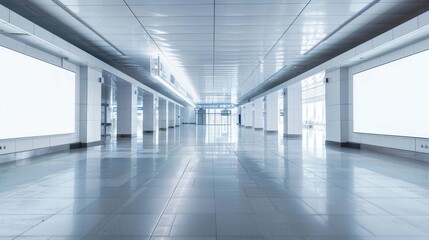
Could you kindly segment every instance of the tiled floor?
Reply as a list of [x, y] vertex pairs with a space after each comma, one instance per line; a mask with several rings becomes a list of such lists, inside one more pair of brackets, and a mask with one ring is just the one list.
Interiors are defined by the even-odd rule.
[[429, 163], [420, 162], [350, 149], [326, 148], [318, 139], [308, 138], [287, 141], [271, 134], [265, 135], [260, 131], [233, 127], [195, 126], [183, 126], [158, 135], [145, 135], [143, 139], [121, 140], [112, 145], [49, 155], [16, 163], [0, 165], [0, 239], [143, 239], [164, 240], [177, 239], [238, 240], [242, 239], [331, 240], [418, 240], [429, 239]]

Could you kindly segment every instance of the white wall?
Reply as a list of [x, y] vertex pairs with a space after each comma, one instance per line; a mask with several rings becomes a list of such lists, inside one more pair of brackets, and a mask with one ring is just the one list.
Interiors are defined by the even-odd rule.
[[[349, 68], [348, 75], [348, 100], [350, 104], [350, 108], [348, 120], [348, 141], [353, 142], [392, 148], [412, 151], [427, 152], [427, 150], [420, 148], [420, 144], [429, 145], [429, 139], [406, 137], [380, 135], [357, 133], [353, 133], [353, 113], [352, 109], [353, 105], [353, 74], [390, 62], [416, 53], [429, 49], [429, 39], [416, 43], [410, 45], [376, 58], [351, 67]], [[427, 111], [427, 108], [423, 107], [421, 111]], [[380, 97], [382, 97], [384, 93], [380, 93]], [[388, 86], [386, 86], [386, 91], [388, 91]], [[412, 92], [408, 93], [412, 95]]]
[[168, 101], [164, 99], [160, 98], [162, 99], [158, 99], [158, 111], [159, 117], [158, 115], [159, 120], [158, 123], [159, 129], [167, 129], [168, 127]]
[[182, 107], [178, 106], [180, 105], [175, 105], [176, 110], [175, 111], [175, 116], [176, 114], [175, 119], [176, 117], [175, 123], [175, 127], [180, 127], [182, 121], [181, 117], [182, 119], [182, 111], [183, 111]]
[[175, 127], [176, 125], [176, 117], [177, 119], [176, 112], [176, 108], [174, 103], [172, 102], [168, 102], [168, 127], [171, 128]]
[[253, 107], [253, 103], [249, 103], [245, 105], [243, 105], [241, 111], [242, 121], [242, 125], [246, 127], [253, 127], [254, 115]]
[[156, 131], [157, 127], [156, 110], [157, 104], [157, 100], [156, 96], [151, 93], [145, 92], [143, 94], [143, 104], [144, 108], [143, 113], [143, 131], [149, 132], [153, 132]]
[[273, 132], [278, 131], [279, 111], [278, 102], [279, 104], [278, 96], [278, 92], [274, 92], [269, 94], [266, 96], [266, 103], [265, 101], [266, 107], [265, 124], [266, 126], [265, 131]]
[[264, 109], [264, 103], [262, 98], [255, 100], [253, 104], [254, 104], [254, 128], [257, 129], [263, 129], [264, 125], [264, 117], [263, 113]]
[[[10, 49], [39, 59], [57, 66], [59, 66], [72, 71], [76, 73], [76, 98], [75, 110], [76, 112], [75, 120], [76, 128], [76, 132], [72, 134], [53, 135], [49, 136], [21, 138], [4, 140], [0, 140], [0, 146], [4, 146], [7, 148], [0, 150], [0, 155], [4, 154], [27, 151], [37, 149], [62, 145], [79, 142], [80, 140], [79, 130], [80, 124], [80, 113], [79, 109], [80, 105], [80, 95], [79, 91], [80, 87], [80, 80], [79, 82], [80, 71], [79, 67], [67, 61], [63, 61], [59, 58], [34, 48], [28, 45], [0, 34], [0, 45]], [[30, 125], [32, 116], [28, 116], [28, 125], [22, 127], [38, 127]], [[27, 107], [35, 107], [29, 102]], [[26, 66], [22, 66], [23, 71]]]
[[284, 91], [284, 99], [283, 103], [284, 119], [283, 117], [284, 125], [284, 136], [287, 137], [296, 136], [302, 135], [302, 89], [301, 82], [299, 82], [287, 87]]
[[[51, 136], [23, 138], [17, 139], [0, 140], [1, 151], [0, 156], [6, 156], [10, 153], [24, 152], [38, 149], [75, 143], [92, 143], [100, 141], [101, 135], [101, 85], [99, 80], [103, 69], [115, 75], [148, 92], [161, 96], [163, 96], [156, 92], [135, 79], [122, 72], [53, 34], [1, 5], [0, 6], [0, 20], [10, 24], [28, 34], [27, 38], [29, 42], [34, 41], [40, 49], [48, 49], [45, 51], [40, 50], [26, 44], [0, 34], [0, 45], [28, 55], [75, 72], [76, 76], [76, 132], [72, 134], [55, 135]], [[74, 64], [56, 56], [67, 56]], [[48, 54], [52, 51], [56, 55]], [[12, 157], [3, 159], [14, 159]], [[7, 149], [2, 149], [4, 145]], [[23, 154], [24, 157], [30, 155]], [[31, 128], [31, 120], [29, 124]]]
[[189, 124], [194, 124], [196, 123], [195, 110], [193, 107], [189, 106], [186, 106], [182, 108], [181, 113], [181, 117], [183, 117], [182, 123]]

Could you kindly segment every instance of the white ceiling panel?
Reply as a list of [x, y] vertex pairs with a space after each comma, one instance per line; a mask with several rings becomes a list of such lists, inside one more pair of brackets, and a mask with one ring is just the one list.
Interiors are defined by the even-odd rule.
[[129, 5], [142, 6], [151, 6], [170, 5], [213, 5], [213, 0], [179, 0], [181, 1], [173, 0], [155, 0], [157, 1], [149, 0], [125, 0]]
[[95, 6], [91, 5], [92, 6], [82, 5], [73, 5], [67, 7], [81, 18], [90, 17], [107, 17], [111, 18], [122, 17], [131, 17], [133, 16], [128, 7], [124, 6], [120, 6], [102, 5]]
[[201, 17], [213, 16], [213, 5], [180, 5], [173, 4], [169, 5], [163, 5], [155, 6], [151, 5], [143, 6], [133, 6], [131, 7], [133, 11], [137, 17], [142, 17], [146, 16], [155, 17], [173, 17], [182, 16], [186, 17], [203, 16]]
[[299, 14], [305, 6], [305, 4], [247, 4], [227, 5], [223, 5], [219, 4], [221, 5], [216, 5], [216, 16], [295, 16]]
[[327, 15], [331, 16], [346, 15], [352, 15], [358, 12], [366, 6], [370, 1], [359, 1], [358, 3], [354, 3], [326, 4], [311, 4], [304, 10], [303, 15], [306, 16], [323, 16]]
[[[94, 6], [123, 6], [123, 0], [62, 0], [61, 2], [66, 5], [67, 5], [74, 6], [72, 5], [79, 6], [85, 5]], [[50, 0], [51, 2], [53, 1], [51, 0]], [[33, 1], [35, 0], [31, 0]]]
[[[233, 101], [244, 96], [264, 82], [271, 81], [273, 75], [280, 70], [286, 73], [297, 68], [302, 68], [323, 60], [323, 56], [344, 50], [357, 43], [350, 40], [373, 34], [369, 29], [385, 29], [392, 25], [392, 21], [402, 17], [414, 6], [429, 7], [429, 0], [381, 0], [357, 16], [373, 0], [206, 0], [60, 0], [64, 6], [60, 6], [51, 0], [37, 0], [27, 1], [3, 0], [11, 6], [30, 6], [31, 10], [24, 13], [26, 17], [37, 19], [47, 18], [47, 24], [55, 30], [55, 25], [61, 25], [61, 31], [66, 30], [63, 37], [73, 42], [72, 36], [77, 35], [76, 45], [88, 46], [99, 51], [94, 53], [108, 62], [113, 59], [121, 63], [140, 65], [147, 64], [151, 55], [158, 53], [164, 56], [176, 70], [188, 78], [199, 95], [201, 102], [222, 101]], [[32, 11], [36, 7], [44, 11]]]
[[182, 26], [180, 25], [188, 26], [192, 26], [201, 25], [211, 27], [213, 26], [214, 19], [212, 16], [208, 17], [173, 17], [166, 16], [162, 17], [139, 17], [138, 19], [143, 23], [145, 27], [152, 27], [173, 26]]
[[185, 34], [189, 33], [196, 34], [213, 34], [213, 27], [211, 26], [199, 26], [201, 25], [193, 26], [189, 26], [182, 25], [178, 26], [166, 26], [146, 27], [146, 28], [150, 34], [156, 34], [160, 35], [167, 34], [179, 34], [183, 33]]
[[216, 26], [240, 26], [244, 25], [259, 26], [286, 26], [292, 23], [296, 17], [294, 16], [279, 16], [264, 15], [260, 16], [217, 16], [216, 19]]
[[284, 4], [305, 4], [309, 2], [309, 0], [216, 0], [216, 4], [246, 4], [261, 5]]

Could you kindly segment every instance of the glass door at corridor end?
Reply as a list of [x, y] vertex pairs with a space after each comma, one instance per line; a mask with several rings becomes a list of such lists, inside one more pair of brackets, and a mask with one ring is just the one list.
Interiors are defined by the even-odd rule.
[[206, 125], [231, 125], [232, 121], [232, 117], [231, 110], [227, 109], [206, 109], [205, 113], [206, 121]]

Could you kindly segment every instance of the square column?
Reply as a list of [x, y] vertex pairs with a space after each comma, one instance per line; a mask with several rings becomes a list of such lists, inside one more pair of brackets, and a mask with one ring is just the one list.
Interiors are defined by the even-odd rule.
[[325, 73], [328, 80], [325, 86], [326, 112], [326, 143], [342, 144], [346, 144], [349, 140], [348, 131], [349, 133], [349, 110], [350, 104], [348, 88], [349, 88], [348, 73], [348, 68], [339, 68]]
[[183, 119], [183, 124], [197, 124], [196, 119], [196, 112], [194, 108], [190, 106], [185, 106], [182, 110], [181, 108], [181, 112]]
[[181, 107], [178, 105], [174, 106], [176, 107], [176, 122], [175, 127], [180, 127], [181, 123]]
[[245, 105], [245, 127], [248, 128], [252, 128], [253, 126], [253, 105], [252, 103]]
[[176, 125], [176, 110], [175, 103], [171, 102], [168, 102], [168, 128], [174, 128]]
[[138, 96], [137, 92], [137, 87], [133, 86], [128, 83], [120, 83], [117, 88], [117, 137], [123, 137], [128, 138], [137, 136], [137, 100]]
[[152, 133], [156, 131], [157, 127], [156, 125], [157, 121], [156, 113], [157, 99], [153, 94], [148, 92], [144, 92], [143, 95], [143, 132], [146, 133]]
[[264, 124], [264, 102], [262, 98], [261, 98], [254, 101], [254, 129], [257, 130], [263, 130]]
[[168, 126], [168, 113], [167, 100], [160, 98], [158, 101], [159, 120], [159, 129], [162, 130], [167, 130]]
[[291, 85], [284, 89], [284, 121], [284, 138], [302, 138], [302, 89], [301, 82]]
[[101, 87], [100, 78], [102, 78], [102, 72], [88, 67], [80, 67], [80, 129], [79, 131], [80, 141], [83, 147], [89, 147], [99, 145], [101, 144]]
[[270, 94], [269, 93], [266, 97], [265, 106], [266, 111], [265, 118], [265, 132], [270, 133], [274, 133], [278, 132], [278, 120], [279, 116], [278, 99], [278, 92], [274, 92]]

